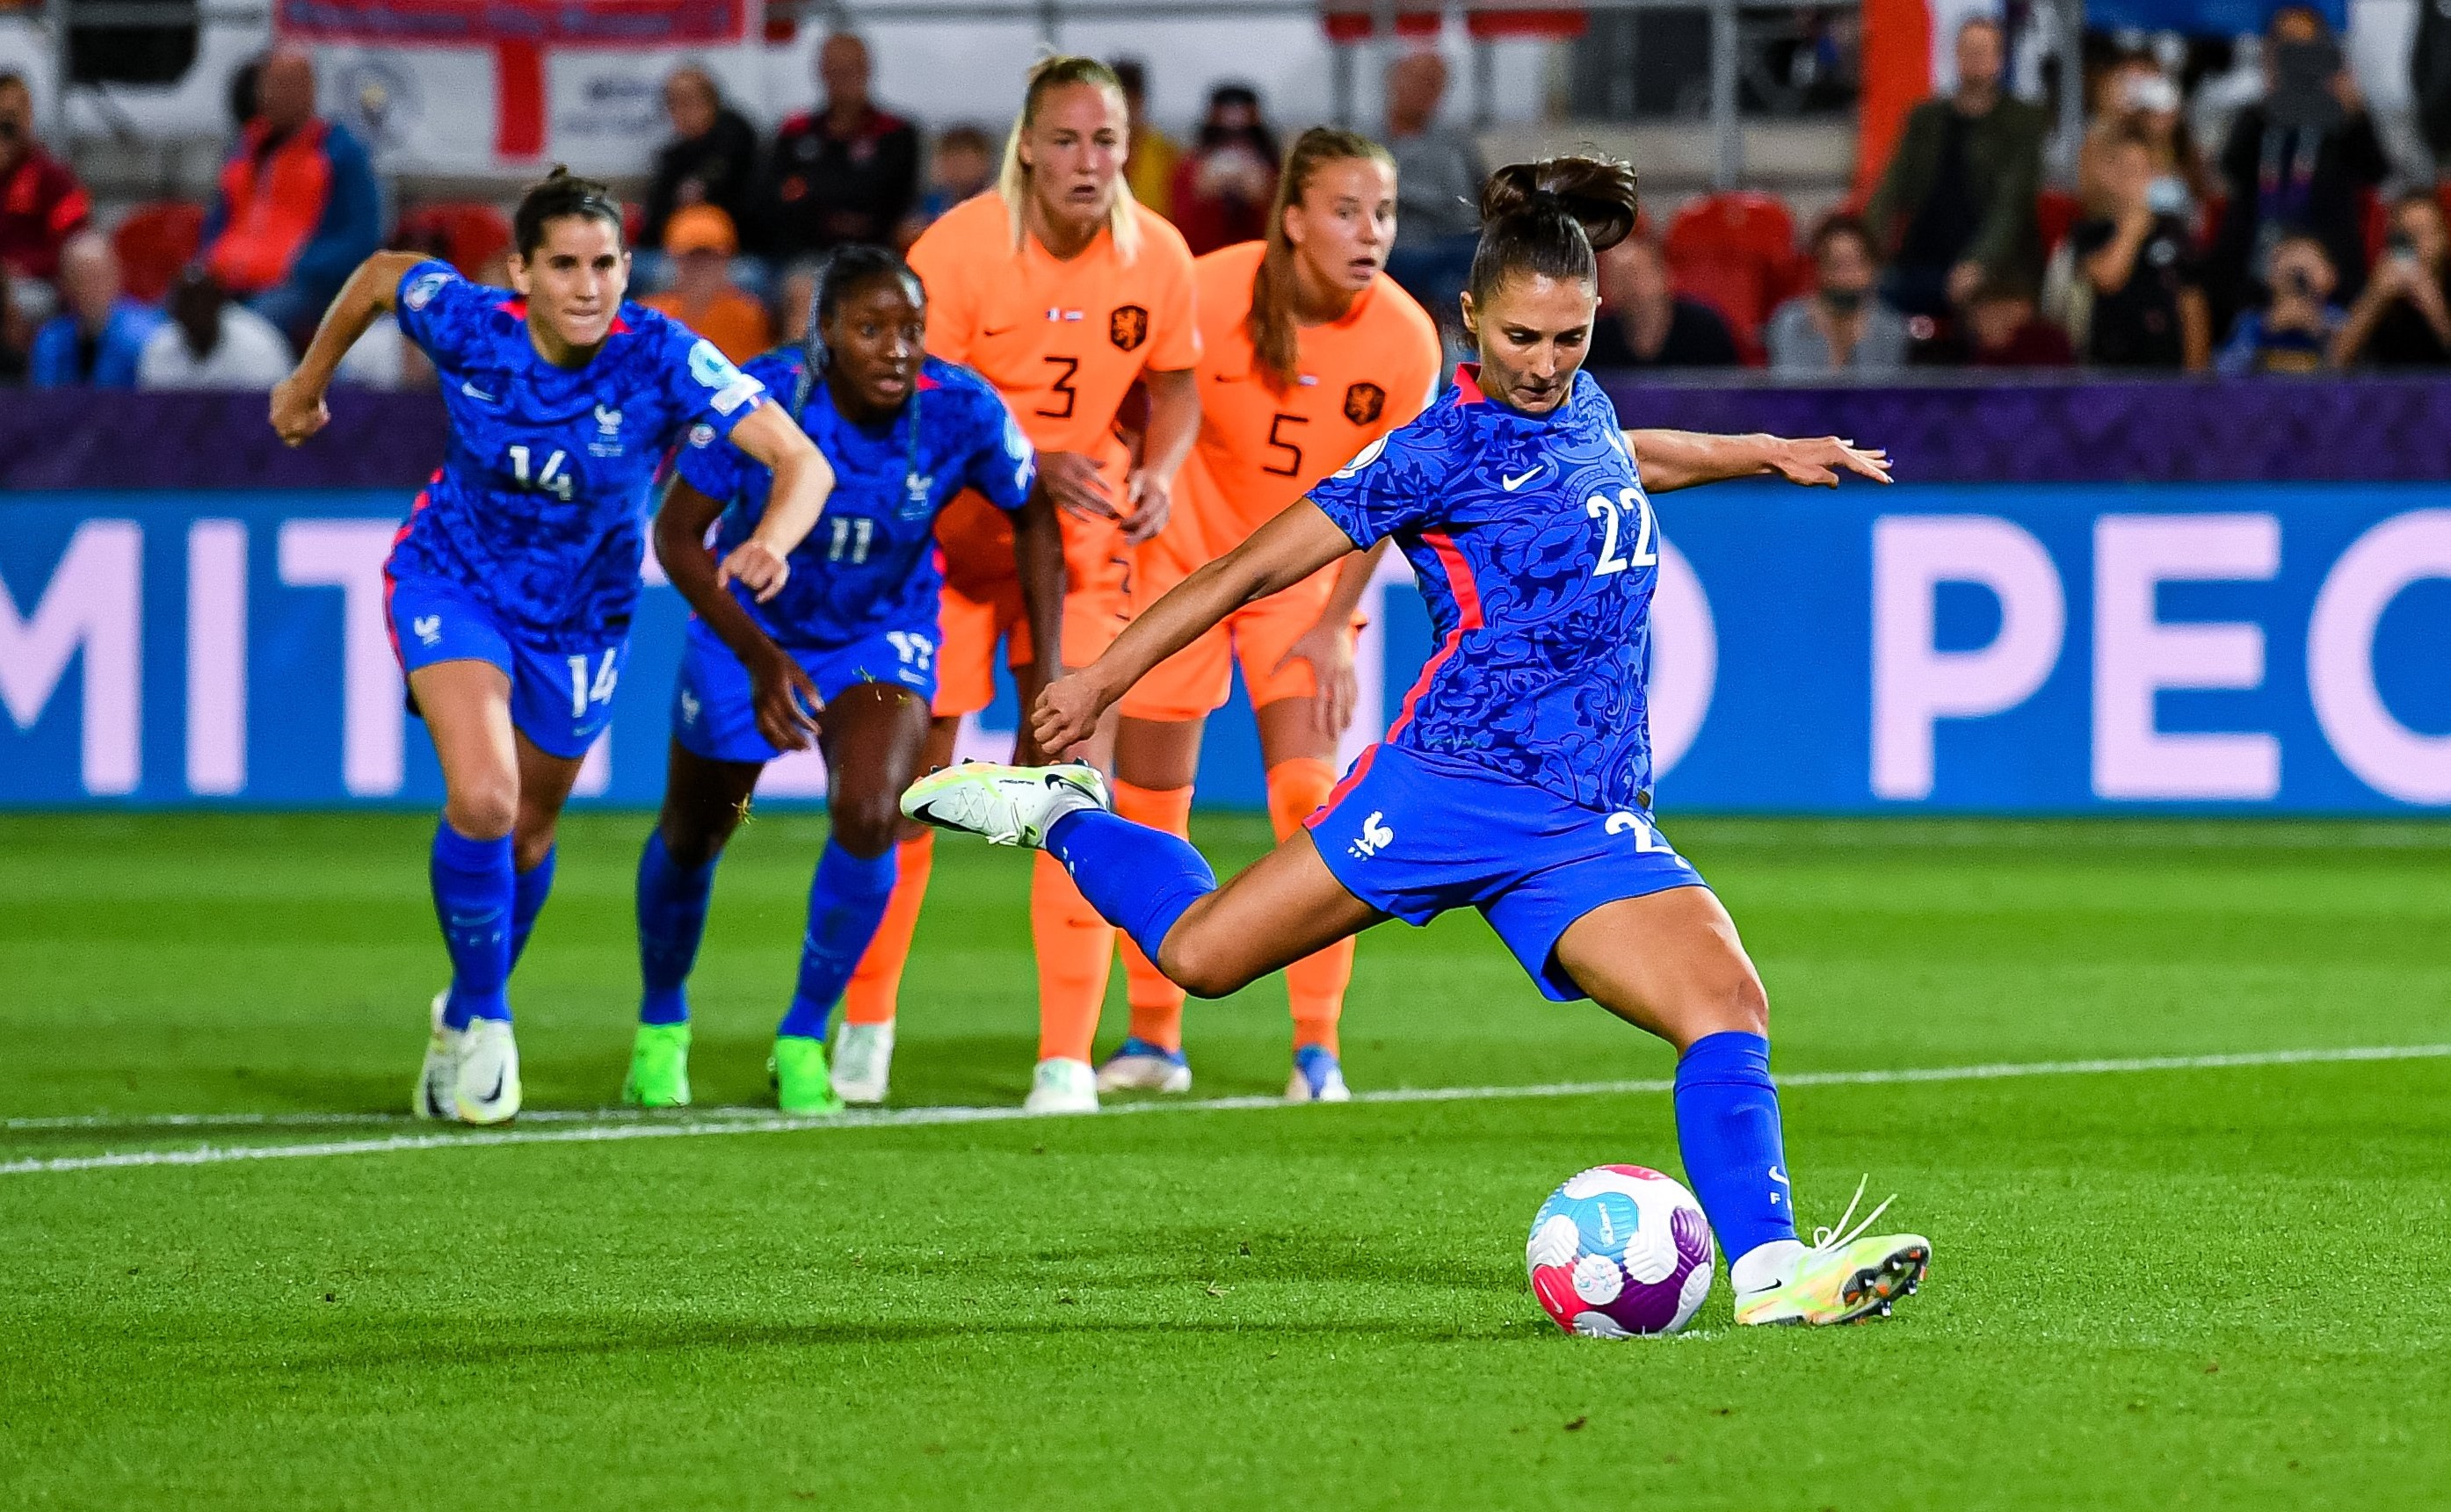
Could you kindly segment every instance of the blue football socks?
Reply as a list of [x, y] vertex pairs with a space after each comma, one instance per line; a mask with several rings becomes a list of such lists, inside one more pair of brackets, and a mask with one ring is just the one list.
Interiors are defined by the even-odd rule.
[[1151, 961], [1157, 961], [1164, 939], [1191, 904], [1217, 888], [1214, 872], [1189, 842], [1096, 808], [1084, 807], [1060, 817], [1049, 829], [1045, 848], [1064, 865], [1087, 901], [1107, 920], [1125, 931]]
[[823, 1039], [833, 1004], [839, 998], [882, 921], [898, 875], [897, 851], [891, 847], [875, 858], [857, 858], [830, 839], [820, 858], [811, 883], [802, 957], [794, 998], [777, 1028], [777, 1035]]
[[511, 965], [515, 968], [522, 955], [539, 914], [551, 892], [556, 869], [558, 847], [550, 847], [537, 866], [515, 875], [511, 928], [510, 952]]
[[473, 1018], [510, 1019], [505, 986], [511, 963], [511, 924], [515, 892], [511, 839], [473, 840], [460, 833], [446, 821], [438, 824], [430, 854], [429, 878], [436, 911], [454, 970], [444, 1011], [445, 1025], [462, 1031]]
[[1696, 1040], [1678, 1062], [1675, 1079], [1674, 1103], [1683, 1165], [1723, 1252], [1732, 1263], [1766, 1242], [1796, 1239], [1776, 1092], [1769, 1071], [1767, 1038], [1744, 1032], [1720, 1032]]
[[672, 859], [658, 828], [650, 832], [637, 865], [636, 905], [642, 990], [638, 1020], [649, 1025], [684, 1022], [689, 1018], [685, 985], [703, 934], [716, 868], [712, 860], [695, 868], [682, 868]]

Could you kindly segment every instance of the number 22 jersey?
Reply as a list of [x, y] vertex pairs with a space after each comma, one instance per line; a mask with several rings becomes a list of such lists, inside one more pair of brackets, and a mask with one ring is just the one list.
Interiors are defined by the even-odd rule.
[[1611, 401], [1594, 378], [1578, 372], [1569, 397], [1546, 416], [1527, 416], [1484, 397], [1468, 364], [1449, 395], [1310, 490], [1307, 496], [1362, 548], [1392, 535], [1420, 577], [1438, 645], [1386, 738], [1387, 744], [1483, 767], [1594, 809], [1647, 809], [1652, 777], [1645, 689], [1650, 663], [1649, 611], [1657, 574], [1657, 528]]
[[625, 301], [605, 342], [586, 365], [568, 370], [547, 362], [531, 344], [523, 301], [505, 291], [469, 283], [444, 263], [424, 262], [403, 274], [397, 301], [400, 325], [437, 367], [450, 425], [444, 465], [413, 506], [385, 570], [393, 577], [434, 576], [459, 585], [500, 616], [505, 633], [546, 650], [587, 650], [627, 631], [637, 595], [649, 497], [665, 456], [692, 425], [703, 423], [723, 436], [764, 400], [765, 388], [676, 321]]

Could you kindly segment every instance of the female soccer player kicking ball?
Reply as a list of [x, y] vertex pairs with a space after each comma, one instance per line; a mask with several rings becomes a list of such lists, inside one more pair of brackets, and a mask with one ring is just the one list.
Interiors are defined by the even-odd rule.
[[[928, 343], [931, 354], [973, 368], [998, 390], [1037, 449], [1043, 486], [1061, 512], [1068, 580], [1059, 645], [1025, 616], [1001, 514], [972, 498], [955, 504], [938, 529], [948, 566], [931, 766], [950, 760], [960, 718], [989, 707], [999, 640], [1029, 704], [1048, 677], [1095, 659], [1127, 622], [1136, 601], [1131, 577], [1135, 546], [1166, 525], [1176, 474], [1194, 440], [1199, 412], [1192, 259], [1178, 231], [1133, 201], [1123, 178], [1129, 117], [1113, 70], [1091, 58], [1053, 56], [1031, 68], [996, 185], [933, 223], [909, 254], [929, 291]], [[1041, 1039], [1027, 1106], [1039, 1111], [1089, 1111], [1098, 1105], [1090, 1053], [1115, 950], [1114, 932], [1051, 861], [1035, 867], [1029, 903], [1040, 996]], [[873, 950], [852, 982], [836, 1060], [847, 1068], [874, 1067], [881, 1085], [902, 971], [929, 875], [932, 840], [923, 830], [901, 850], [901, 882]], [[1137, 462], [1113, 434], [1118, 412], [1136, 381], [1147, 385], [1149, 414]]]
[[622, 300], [630, 268], [618, 204], [603, 186], [559, 172], [526, 195], [514, 217], [513, 294], [465, 283], [448, 265], [412, 254], [378, 253], [358, 268], [332, 305], [297, 367], [271, 394], [271, 423], [286, 443], [303, 443], [328, 420], [324, 397], [341, 359], [381, 312], [392, 312], [437, 366], [450, 423], [444, 465], [416, 500], [384, 569], [389, 633], [442, 767], [447, 797], [431, 850], [430, 884], [454, 975], [433, 1004], [430, 1041], [411, 1102], [418, 1116], [497, 1124], [518, 1114], [522, 1091], [505, 984], [552, 885], [556, 823], [587, 751], [607, 723], [638, 587], [646, 497], [664, 456], [694, 425], [725, 435], [775, 471], [777, 504], [719, 569], [764, 595], [782, 588], [788, 553], [818, 517], [831, 481], [824, 459], [787, 417], [764, 407], [765, 389], [676, 322]]
[[1637, 210], [1633, 174], [1621, 165], [1568, 157], [1505, 168], [1489, 180], [1463, 317], [1481, 361], [1461, 373], [1456, 394], [1363, 455], [1147, 611], [1096, 664], [1042, 695], [1033, 727], [1046, 749], [1065, 751], [1146, 671], [1244, 606], [1391, 535], [1418, 571], [1441, 642], [1386, 740], [1364, 754], [1303, 832], [1222, 887], [1187, 843], [1108, 813], [1102, 781], [1088, 767], [956, 767], [919, 781], [904, 798], [904, 811], [928, 823], [1049, 850], [1098, 906], [1192, 994], [1212, 998], [1393, 916], [1418, 924], [1451, 907], [1477, 906], [1548, 998], [1590, 998], [1679, 1050], [1675, 1102], [1684, 1166], [1730, 1263], [1738, 1323], [1838, 1323], [1885, 1309], [1922, 1279], [1931, 1248], [1920, 1235], [1876, 1236], [1819, 1230], [1811, 1248], [1797, 1240], [1767, 1043], [1767, 998], [1726, 911], [1652, 822], [1645, 689], [1657, 536], [1647, 492], [1771, 473], [1799, 483], [1834, 483], [1841, 470], [1886, 481], [1885, 456], [1841, 442], [1622, 431], [1599, 385], [1578, 370], [1595, 314], [1596, 252], [1628, 234]]
[[[1381, 270], [1396, 231], [1396, 168], [1384, 149], [1354, 132], [1312, 127], [1289, 148], [1265, 240], [1224, 248], [1195, 262], [1202, 341], [1200, 437], [1178, 480], [1176, 510], [1167, 529], [1141, 552], [1143, 598], [1153, 600], [1199, 566], [1235, 547], [1362, 448], [1414, 417], [1432, 395], [1441, 357], [1431, 318]], [[1272, 823], [1281, 841], [1294, 832], [1333, 788], [1336, 746], [1354, 712], [1354, 611], [1378, 561], [1378, 552], [1358, 553], [1289, 589], [1242, 608], [1140, 680], [1121, 702], [1114, 803], [1120, 816], [1186, 837], [1206, 717], [1227, 701], [1236, 658], [1256, 712]], [[1354, 951], [1349, 939], [1285, 967], [1295, 1061], [1285, 1095], [1299, 1100], [1342, 1100], [1347, 1094], [1336, 1037]], [[1130, 1035], [1099, 1070], [1098, 1088], [1187, 1092], [1192, 1076], [1180, 1037], [1184, 991], [1127, 945]]]
[[[831, 835], [814, 870], [796, 989], [777, 1032], [771, 1069], [782, 1110], [802, 1115], [840, 1110], [823, 1050], [828, 1016], [876, 929], [895, 883], [896, 799], [919, 767], [935, 684], [940, 572], [931, 533], [937, 514], [965, 488], [1011, 516], [1021, 591], [1033, 623], [1051, 636], [1063, 597], [1063, 548], [1052, 508], [1034, 487], [1033, 450], [993, 390], [971, 371], [924, 355], [925, 296], [913, 272], [892, 251], [857, 244], [836, 251], [818, 279], [807, 352], [769, 354], [747, 366], [817, 444], [836, 480], [821, 524], [793, 553], [788, 587], [762, 603], [725, 586], [701, 543], [719, 516], [718, 552], [754, 537], [771, 495], [769, 471], [705, 426], [693, 431], [655, 529], [657, 553], [695, 611], [676, 697], [664, 808], [638, 862], [637, 906], [643, 995], [624, 1101], [653, 1107], [687, 1105], [690, 1028], [684, 985], [701, 939], [718, 855], [743, 817], [765, 762], [815, 741], [828, 766]], [[846, 1090], [879, 1102], [886, 1093], [883, 1065]]]

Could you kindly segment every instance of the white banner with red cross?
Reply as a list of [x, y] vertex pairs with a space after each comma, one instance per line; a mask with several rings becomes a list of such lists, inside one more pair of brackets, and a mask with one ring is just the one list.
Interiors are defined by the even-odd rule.
[[707, 66], [735, 99], [755, 87], [755, 0], [278, 0], [275, 25], [281, 40], [309, 47], [317, 60], [320, 100], [326, 113], [358, 131], [388, 171], [492, 172], [563, 165], [589, 173], [639, 173], [667, 129], [659, 94], [665, 74], [684, 59]]

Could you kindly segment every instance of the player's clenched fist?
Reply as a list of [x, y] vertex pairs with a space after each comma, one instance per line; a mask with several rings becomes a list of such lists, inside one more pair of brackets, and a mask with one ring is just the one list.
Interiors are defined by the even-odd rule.
[[329, 415], [322, 390], [292, 374], [276, 384], [271, 391], [269, 416], [271, 425], [284, 443], [295, 448], [328, 424]]
[[1110, 700], [1087, 674], [1069, 674], [1049, 684], [1039, 697], [1032, 717], [1032, 735], [1041, 749], [1051, 758], [1061, 760], [1069, 750], [1090, 739]]

